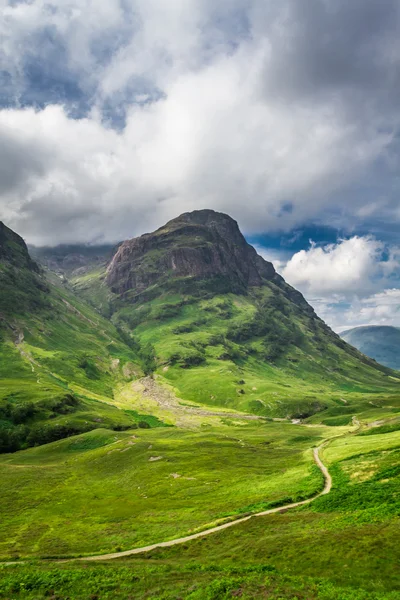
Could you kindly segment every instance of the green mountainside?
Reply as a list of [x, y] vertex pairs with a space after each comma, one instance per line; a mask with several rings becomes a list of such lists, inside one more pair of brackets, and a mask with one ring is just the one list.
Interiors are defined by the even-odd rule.
[[29, 255], [25, 244], [21, 238], [1, 223], [0, 226], [0, 451], [14, 451], [24, 447], [40, 444], [99, 427], [122, 429], [135, 426], [136, 418], [112, 406], [115, 385], [143, 373], [139, 354], [127, 346], [113, 325], [76, 297], [58, 277], [47, 277]]
[[[33, 250], [33, 261], [22, 238], [0, 223], [0, 600], [158, 599], [225, 600], [229, 598], [283, 600], [395, 600], [399, 599], [400, 467], [400, 374], [375, 362], [337, 336], [298, 293], [246, 242], [232, 218], [210, 210], [184, 214], [154, 232], [112, 247], [66, 246]], [[126, 556], [122, 552], [179, 538], [183, 543]], [[186, 538], [213, 529], [207, 537]], [[106, 556], [118, 552], [118, 561]]]
[[377, 362], [393, 369], [400, 370], [400, 328], [389, 326], [363, 326], [344, 331], [340, 335], [345, 341], [355, 347], [364, 354], [376, 360]]
[[19, 236], [0, 222], [0, 320], [4, 321], [9, 317], [26, 313], [33, 313], [41, 308], [48, 307], [48, 286], [40, 271], [39, 267], [30, 257], [25, 243]]
[[153, 349], [155, 372], [175, 388], [180, 397], [203, 404], [230, 407], [267, 416], [304, 418], [320, 411], [328, 418], [344, 411], [343, 399], [358, 402], [360, 393], [386, 393], [397, 389], [390, 370], [369, 359], [347, 344], [318, 317], [300, 293], [287, 284], [275, 271], [272, 264], [262, 259], [244, 239], [235, 221], [226, 215], [207, 210], [184, 214], [154, 232], [122, 243], [107, 267], [71, 277], [71, 282], [76, 292], [92, 303], [139, 344]]

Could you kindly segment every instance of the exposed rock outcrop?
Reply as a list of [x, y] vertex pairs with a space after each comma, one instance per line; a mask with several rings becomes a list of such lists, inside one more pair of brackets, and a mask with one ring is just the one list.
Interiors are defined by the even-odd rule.
[[239, 292], [253, 286], [261, 286], [265, 280], [281, 279], [276, 273], [273, 265], [258, 255], [253, 247], [248, 244], [240, 231], [236, 221], [227, 215], [210, 210], [200, 210], [180, 215], [156, 231], [124, 242], [119, 248], [108, 267], [106, 281], [114, 293], [123, 294], [130, 290], [140, 293], [165, 279], [193, 278], [197, 280], [215, 278], [223, 279], [227, 287], [226, 291]]

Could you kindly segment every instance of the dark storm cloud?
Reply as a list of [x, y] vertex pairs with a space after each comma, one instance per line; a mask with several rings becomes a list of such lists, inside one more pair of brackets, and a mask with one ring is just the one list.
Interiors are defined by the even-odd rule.
[[[2, 146], [9, 148], [3, 181], [8, 193], [0, 198], [0, 213], [10, 214], [25, 236], [50, 242], [58, 239], [65, 218], [79, 224], [69, 234], [119, 239], [127, 229], [134, 235], [144, 228], [143, 214], [153, 207], [153, 226], [183, 210], [207, 206], [233, 213], [247, 233], [297, 231], [309, 223], [355, 232], [378, 221], [380, 233], [400, 220], [398, 205], [399, 129], [400, 3], [393, 0], [282, 0], [224, 0], [217, 4], [210, 0], [163, 3], [159, 0], [137, 1], [98, 0], [95, 11], [87, 0], [34, 1], [27, 3], [7, 2], [3, 9], [1, 54], [3, 71], [2, 103], [12, 111], [0, 111], [2, 131], [9, 131]], [[160, 211], [158, 198], [166, 198]], [[22, 111], [27, 106], [35, 107], [35, 111]]]
[[[342, 0], [290, 0], [284, 19], [280, 14], [280, 25], [275, 27], [271, 34], [271, 60], [266, 77], [266, 94], [274, 92], [284, 99], [300, 100], [304, 98], [316, 101], [319, 94], [340, 98], [340, 94], [355, 93], [353, 100], [368, 102], [378, 98], [398, 110], [396, 99], [400, 82], [400, 46], [399, 42], [400, 6], [398, 0], [377, 1], [353, 0], [349, 2]], [[362, 93], [368, 93], [368, 97], [362, 98]], [[352, 103], [350, 95], [347, 100]], [[262, 25], [258, 22], [259, 31]]]

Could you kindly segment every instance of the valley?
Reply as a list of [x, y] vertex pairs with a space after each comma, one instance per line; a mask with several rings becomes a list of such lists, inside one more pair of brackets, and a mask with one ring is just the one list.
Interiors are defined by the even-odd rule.
[[[209, 210], [185, 213], [151, 234], [96, 251], [66, 248], [34, 250], [41, 267], [32, 260], [22, 239], [3, 225], [0, 231], [0, 503], [0, 598], [155, 598], [279, 598], [393, 600], [399, 597], [398, 548], [400, 497], [400, 373], [373, 361], [338, 337], [316, 314], [300, 293], [293, 289], [247, 243], [232, 218]], [[167, 543], [182, 537], [180, 544]]]

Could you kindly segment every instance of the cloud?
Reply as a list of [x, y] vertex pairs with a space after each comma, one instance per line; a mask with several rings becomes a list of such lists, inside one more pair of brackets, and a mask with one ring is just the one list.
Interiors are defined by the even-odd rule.
[[392, 288], [375, 294], [358, 302], [353, 304], [345, 314], [346, 321], [353, 326], [373, 324], [382, 325], [392, 325], [400, 327], [400, 289]]
[[272, 260], [278, 270], [290, 284], [302, 291], [319, 315], [338, 331], [358, 325], [375, 324], [400, 324], [400, 246], [390, 246], [370, 236], [355, 236], [340, 240], [336, 243], [318, 246], [312, 242], [309, 249], [297, 252], [288, 259], [283, 252], [265, 250], [260, 253], [267, 259]]
[[224, 1], [218, 4], [209, 0], [135, 1], [99, 0], [94, 7], [92, 0], [27, 1], [2, 4], [0, 59], [8, 76], [0, 118], [0, 147], [6, 148], [10, 163], [0, 199], [0, 216], [32, 242], [54, 244], [61, 241], [117, 240], [137, 235], [184, 211], [204, 207], [225, 211], [236, 218], [246, 233], [288, 230], [310, 220], [342, 226], [379, 219], [388, 225], [400, 220], [398, 205], [398, 176], [399, 79], [398, 2], [356, 1], [350, 6], [342, 0]]
[[336, 244], [330, 244], [323, 247], [318, 247], [312, 243], [309, 250], [303, 250], [295, 254], [288, 262], [282, 271], [282, 275], [293, 285], [300, 288], [309, 295], [316, 294], [341, 294], [347, 296], [363, 294], [375, 286], [378, 280], [380, 285], [383, 276], [390, 277], [393, 271], [399, 268], [397, 253], [393, 252], [389, 261], [383, 257], [385, 245], [370, 236], [361, 237], [356, 236], [340, 241]]

